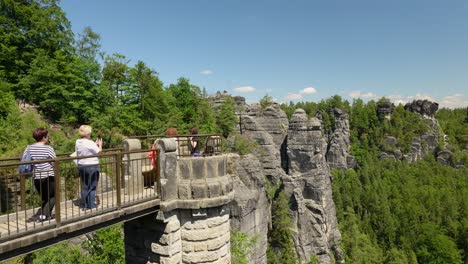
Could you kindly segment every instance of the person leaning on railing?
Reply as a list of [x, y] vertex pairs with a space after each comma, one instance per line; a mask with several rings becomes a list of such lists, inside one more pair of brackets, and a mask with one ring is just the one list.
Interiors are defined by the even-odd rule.
[[[77, 163], [81, 182], [81, 207], [84, 209], [95, 209], [98, 203], [96, 199], [96, 190], [99, 179], [100, 170], [99, 169], [99, 159], [95, 157], [78, 159]], [[91, 140], [92, 127], [88, 125], [82, 125], [79, 129], [79, 134], [81, 138], [76, 141], [75, 150], [78, 157], [83, 156], [96, 155], [102, 151], [102, 146], [103, 142], [101, 138], [96, 139], [96, 141]]]
[[[33, 170], [32, 172], [35, 188], [40, 194], [42, 202], [41, 207], [32, 217], [28, 219], [28, 222], [43, 221], [53, 219], [52, 211], [55, 204], [55, 199], [54, 170], [52, 162], [45, 162], [43, 163], [37, 163], [33, 164]], [[36, 128], [33, 132], [32, 136], [37, 142], [26, 147], [25, 154], [28, 150], [31, 157], [31, 160], [47, 160], [56, 158], [56, 154], [52, 146], [46, 144], [48, 141], [48, 131], [44, 128]]]
[[190, 138], [189, 136], [190, 144], [190, 153], [192, 157], [201, 157], [203, 156], [200, 151], [200, 147], [198, 135], [198, 129], [194, 127], [193, 126], [190, 130]]

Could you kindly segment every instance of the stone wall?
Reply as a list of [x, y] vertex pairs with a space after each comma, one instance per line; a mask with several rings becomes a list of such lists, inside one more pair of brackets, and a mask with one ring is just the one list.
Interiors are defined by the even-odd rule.
[[174, 139], [160, 139], [156, 143], [161, 150], [160, 154], [161, 200], [161, 210], [167, 212], [176, 209], [195, 209], [215, 207], [227, 204], [231, 201], [234, 195], [231, 176], [227, 174], [226, 168], [227, 164], [227, 159], [226, 155], [192, 158], [177, 158], [175, 151], [176, 147]]
[[206, 209], [192, 210], [174, 210], [168, 213], [161, 213], [157, 216], [154, 214], [124, 223], [126, 258], [127, 263], [195, 264], [201, 264], [205, 263], [216, 264], [225, 264], [230, 263], [230, 230], [229, 211], [225, 206]]

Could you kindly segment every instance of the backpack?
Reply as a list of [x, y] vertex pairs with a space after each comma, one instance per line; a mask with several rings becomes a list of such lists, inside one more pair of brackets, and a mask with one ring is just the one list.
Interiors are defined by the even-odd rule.
[[[19, 172], [20, 173], [24, 174], [27, 173], [31, 173], [33, 170], [33, 164], [29, 163], [27, 164], [22, 164], [18, 166]], [[29, 146], [24, 153], [22, 158], [21, 161], [23, 162], [32, 161], [32, 158], [29, 151]]]

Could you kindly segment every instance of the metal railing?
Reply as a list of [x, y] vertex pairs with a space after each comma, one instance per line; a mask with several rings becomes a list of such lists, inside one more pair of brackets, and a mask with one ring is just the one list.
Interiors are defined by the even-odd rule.
[[[18, 158], [2, 159], [0, 163], [0, 243], [10, 239], [43, 230], [55, 228], [79, 221], [83, 219], [103, 214], [153, 199], [158, 199], [160, 192], [159, 163], [159, 149], [149, 150], [124, 151], [120, 149], [109, 149], [98, 155], [74, 157], [60, 157], [55, 159], [25, 162], [18, 161]], [[79, 170], [74, 161], [98, 156], [100, 175], [95, 188], [97, 197], [95, 208], [90, 209], [85, 207], [81, 198], [87, 179], [80, 175]], [[29, 164], [48, 163], [52, 164], [52, 170], [22, 174], [18, 174], [18, 165]], [[44, 220], [36, 217], [41, 214], [47, 215], [47, 204], [54, 206], [53, 215]], [[41, 175], [47, 175], [53, 171], [54, 176], [37, 179]], [[150, 152], [154, 153], [151, 158], [147, 157]]]
[[136, 136], [132, 136], [128, 138], [134, 138], [140, 140], [144, 148], [150, 148], [154, 141], [161, 138], [172, 138], [176, 141], [177, 149], [177, 153], [178, 157], [189, 157], [193, 156], [191, 153], [192, 148], [191, 145], [191, 141], [197, 141], [199, 145], [200, 156], [205, 156], [222, 155], [222, 138], [221, 134], [199, 134], [197, 135], [188, 135], [166, 136], [156, 135]]

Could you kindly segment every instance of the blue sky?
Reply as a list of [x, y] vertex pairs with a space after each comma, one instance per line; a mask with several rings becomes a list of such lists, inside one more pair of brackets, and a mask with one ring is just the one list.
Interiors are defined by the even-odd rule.
[[165, 85], [177, 82], [179, 77], [186, 77], [194, 84], [207, 90], [209, 94], [225, 90], [231, 94], [244, 96], [250, 102], [258, 100], [267, 93], [279, 102], [300, 101], [317, 101], [337, 94], [348, 100], [358, 97], [367, 100], [385, 96], [397, 102], [402, 102], [426, 98], [437, 102], [443, 107], [468, 107], [468, 1], [403, 0], [382, 1], [370, 0], [341, 1], [335, 0], [293, 0], [287, 1], [267, 0], [229, 0], [223, 1], [207, 0], [135, 1], [111, 0], [62, 0], [61, 6], [65, 11], [75, 33], [80, 33], [87, 25], [101, 35], [102, 50], [108, 54], [121, 53], [131, 60], [130, 66], [141, 60], [158, 72]]

